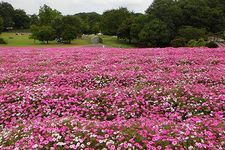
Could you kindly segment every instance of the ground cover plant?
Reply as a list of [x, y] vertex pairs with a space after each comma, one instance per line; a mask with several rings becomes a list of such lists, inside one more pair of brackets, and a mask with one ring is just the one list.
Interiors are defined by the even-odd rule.
[[164, 149], [200, 149], [221, 150], [225, 149], [225, 70], [225, 48], [214, 49], [202, 48], [189, 48], [139, 49], [89, 48], [16, 48], [2, 47], [0, 51], [0, 149], [81, 149], [85, 150], [98, 149], [141, 149], [159, 150]]

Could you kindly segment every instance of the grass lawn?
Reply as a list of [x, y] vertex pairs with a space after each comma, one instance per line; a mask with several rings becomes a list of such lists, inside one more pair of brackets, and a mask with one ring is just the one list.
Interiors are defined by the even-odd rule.
[[103, 44], [110, 47], [125, 48], [130, 48], [135, 47], [134, 45], [124, 42], [126, 41], [118, 40], [116, 36], [110, 36], [104, 35], [100, 37], [103, 39]]
[[[53, 42], [49, 42], [49, 44], [44, 44], [38, 41], [34, 41], [34, 40], [29, 38], [30, 34], [31, 33], [25, 33], [22, 35], [16, 35], [16, 33], [2, 33], [0, 36], [0, 38], [3, 38], [7, 43], [7, 45], [0, 45], [1, 46], [22, 46], [20, 47], [27, 46], [44, 47], [52, 47], [57, 46], [55, 47], [72, 46], [79, 46], [92, 45], [91, 40], [90, 38], [84, 39], [76, 39], [72, 41], [72, 44], [64, 45], [66, 44], [59, 44], [54, 41]], [[103, 35], [105, 36], [101, 36], [103, 40], [103, 45], [104, 45], [108, 46], [106, 47], [131, 48], [135, 46], [128, 44], [127, 43], [117, 39], [117, 37], [111, 36], [107, 36]]]

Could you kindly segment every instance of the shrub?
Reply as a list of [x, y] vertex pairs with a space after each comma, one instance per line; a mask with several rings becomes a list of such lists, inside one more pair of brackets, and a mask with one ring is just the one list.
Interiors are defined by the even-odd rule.
[[171, 41], [171, 46], [174, 47], [185, 47], [186, 46], [186, 42], [187, 43], [185, 38], [179, 37], [180, 38], [175, 38], [175, 39]]
[[0, 35], [3, 29], [3, 20], [0, 16]]
[[203, 39], [202, 38], [198, 40], [191, 39], [193, 40], [190, 40], [187, 44], [188, 47], [202, 47], [206, 46], [207, 42]]
[[215, 42], [211, 41], [207, 43], [206, 46], [206, 47], [211, 48], [218, 48], [219, 47]]
[[7, 44], [5, 40], [2, 38], [0, 38], [0, 44]]
[[186, 26], [182, 28], [180, 30], [179, 28], [178, 34], [179, 36], [184, 38], [188, 41], [193, 40], [191, 39], [197, 40], [201, 38], [206, 38], [206, 29], [202, 28], [197, 28], [190, 26]]
[[99, 39], [99, 43], [103, 43], [103, 40], [100, 36]]

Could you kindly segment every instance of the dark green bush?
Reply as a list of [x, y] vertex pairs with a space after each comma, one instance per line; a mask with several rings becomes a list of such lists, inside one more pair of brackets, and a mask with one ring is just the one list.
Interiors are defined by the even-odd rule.
[[180, 38], [175, 38], [175, 39], [171, 41], [171, 46], [176, 48], [179, 47], [185, 47], [187, 42], [186, 43], [186, 39], [184, 38], [178, 37]]
[[99, 43], [103, 43], [103, 40], [100, 36], [99, 39]]
[[205, 39], [206, 37], [207, 32], [206, 29], [202, 28], [197, 28], [190, 26], [185, 26], [181, 28], [180, 28], [178, 32], [179, 37], [183, 37], [184, 38], [188, 41], [193, 40], [191, 39], [197, 40], [201, 38]]
[[211, 48], [218, 48], [219, 47], [215, 42], [211, 41], [207, 43], [206, 46], [206, 47]]
[[0, 44], [7, 44], [5, 40], [2, 38], [0, 38]]

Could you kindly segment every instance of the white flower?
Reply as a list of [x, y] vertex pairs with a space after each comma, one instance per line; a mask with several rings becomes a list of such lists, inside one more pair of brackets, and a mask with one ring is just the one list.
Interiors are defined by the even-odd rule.
[[62, 142], [58, 142], [57, 145], [60, 146], [66, 145], [66, 143]]
[[85, 145], [83, 144], [80, 145], [82, 146], [80, 147], [85, 148]]
[[32, 146], [33, 149], [38, 148], [38, 144], [36, 144]]
[[76, 147], [79, 147], [80, 145], [79, 141], [76, 145]]

